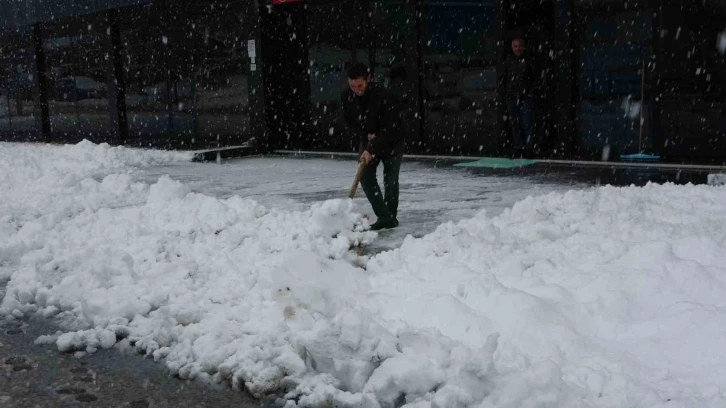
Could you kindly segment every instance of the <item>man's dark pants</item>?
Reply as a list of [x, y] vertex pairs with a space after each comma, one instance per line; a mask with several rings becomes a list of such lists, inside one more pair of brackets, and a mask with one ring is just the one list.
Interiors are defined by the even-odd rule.
[[[403, 154], [402, 152], [392, 152], [391, 154], [383, 156], [379, 155], [375, 155], [372, 160], [365, 168], [361, 176], [360, 182], [365, 194], [371, 205], [375, 214], [379, 220], [395, 219], [397, 215], [399, 196], [399, 175]], [[383, 181], [385, 194], [382, 194], [377, 179], [376, 174], [379, 163], [383, 163], [383, 171], [384, 177]]]
[[524, 148], [530, 143], [531, 131], [531, 121], [532, 109], [531, 102], [527, 100], [517, 99], [507, 99], [507, 106], [510, 117], [510, 122], [512, 126], [512, 130], [514, 141], [515, 148]]

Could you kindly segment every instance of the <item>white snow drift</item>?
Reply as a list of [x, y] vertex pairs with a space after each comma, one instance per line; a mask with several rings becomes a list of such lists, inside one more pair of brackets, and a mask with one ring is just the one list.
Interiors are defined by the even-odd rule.
[[642, 188], [601, 188], [525, 199], [493, 219], [482, 212], [472, 219], [443, 225], [423, 239], [408, 238], [399, 249], [362, 260], [349, 252], [351, 244], [375, 240], [375, 233], [353, 231], [362, 220], [351, 201], [335, 200], [316, 203], [301, 212], [264, 207], [238, 196], [223, 200], [190, 192], [186, 186], [165, 176], [150, 186], [137, 181], [135, 173], [144, 167], [189, 159], [185, 154], [133, 150], [85, 143], [74, 146], [0, 144], [0, 277], [9, 280], [0, 311], [10, 320], [34, 313], [56, 318], [65, 333], [40, 337], [38, 343], [54, 343], [60, 351], [93, 352], [100, 348], [132, 347], [162, 361], [182, 378], [229, 382], [260, 397], [274, 393], [290, 406], [430, 407], [720, 407], [725, 406], [726, 344], [726, 187], [653, 185]]

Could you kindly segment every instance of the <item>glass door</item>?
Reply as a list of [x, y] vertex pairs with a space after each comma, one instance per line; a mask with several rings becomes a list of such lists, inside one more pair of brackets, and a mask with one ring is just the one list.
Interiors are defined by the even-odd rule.
[[448, 154], [479, 154], [490, 146], [497, 132], [497, 81], [496, 68], [498, 60], [494, 1], [433, 1], [423, 0], [422, 4], [421, 41], [423, 53], [423, 100], [425, 124], [424, 129], [427, 151]]
[[601, 153], [603, 159], [617, 160], [621, 154], [652, 153], [659, 148], [653, 144], [653, 73], [655, 68], [652, 45], [653, 31], [653, 13], [649, 10], [618, 10], [614, 5], [577, 9], [579, 25], [577, 32], [579, 67], [578, 87], [579, 95], [580, 146], [586, 152], [596, 155]]

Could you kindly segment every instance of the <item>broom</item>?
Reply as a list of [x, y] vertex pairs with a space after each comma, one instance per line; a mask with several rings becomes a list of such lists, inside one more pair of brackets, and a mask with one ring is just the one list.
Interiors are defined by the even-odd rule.
[[353, 184], [350, 189], [349, 192], [348, 198], [352, 199], [355, 197], [362, 173], [366, 165], [365, 163], [361, 162], [360, 161], [357, 171], [355, 175]]
[[661, 156], [648, 154], [644, 153], [643, 148], [643, 122], [644, 124], [643, 111], [645, 108], [644, 92], [645, 78], [645, 71], [646, 67], [644, 57], [642, 61], [641, 78], [641, 93], [639, 115], [640, 120], [639, 135], [639, 143], [638, 145], [639, 153], [627, 155], [622, 155], [620, 156], [622, 160], [639, 160], [652, 161], [659, 160]]
[[[350, 189], [348, 197], [350, 199], [354, 198], [357, 191], [358, 184], [359, 184], [362, 173], [366, 166], [366, 163], [360, 162], [357, 170], [355, 175], [353, 184]], [[362, 216], [366, 221], [370, 219], [367, 213]], [[359, 256], [363, 253], [359, 251]], [[361, 246], [358, 246], [362, 252]]]

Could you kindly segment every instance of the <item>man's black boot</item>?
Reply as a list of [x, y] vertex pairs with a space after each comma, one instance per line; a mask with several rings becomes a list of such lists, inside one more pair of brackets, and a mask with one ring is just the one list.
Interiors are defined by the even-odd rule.
[[376, 231], [384, 229], [389, 229], [394, 228], [398, 226], [398, 222], [396, 218], [381, 218], [383, 219], [378, 219], [375, 223], [371, 225], [371, 230]]

